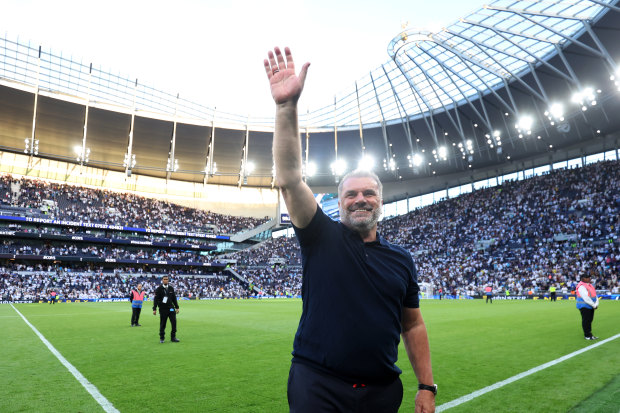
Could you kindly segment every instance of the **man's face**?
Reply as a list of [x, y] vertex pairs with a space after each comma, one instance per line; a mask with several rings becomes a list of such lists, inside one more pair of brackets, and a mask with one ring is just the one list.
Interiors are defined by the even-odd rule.
[[138, 284], [137, 286], [138, 290], [141, 290], [142, 288], [142, 284]]
[[162, 279], [163, 286], [164, 285], [168, 285], [169, 278], [166, 276], [165, 275]]
[[339, 195], [339, 206], [341, 222], [348, 227], [359, 232], [367, 232], [373, 229], [376, 225], [379, 219], [381, 212], [382, 200], [380, 196], [378, 186], [374, 179], [367, 177], [352, 177], [346, 179], [342, 186], [342, 191]]

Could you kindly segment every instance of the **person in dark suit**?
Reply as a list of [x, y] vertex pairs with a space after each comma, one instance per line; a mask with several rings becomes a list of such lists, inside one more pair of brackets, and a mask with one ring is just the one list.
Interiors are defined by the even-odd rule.
[[162, 278], [162, 285], [158, 286], [155, 292], [153, 308], [153, 315], [157, 315], [157, 309], [159, 306], [160, 316], [160, 328], [159, 332], [160, 338], [160, 343], [164, 343], [165, 339], [165, 330], [168, 318], [170, 319], [171, 327], [171, 342], [177, 342], [181, 341], [176, 338], [176, 316], [179, 312], [179, 307], [173, 287], [169, 285], [169, 277], [165, 274]]

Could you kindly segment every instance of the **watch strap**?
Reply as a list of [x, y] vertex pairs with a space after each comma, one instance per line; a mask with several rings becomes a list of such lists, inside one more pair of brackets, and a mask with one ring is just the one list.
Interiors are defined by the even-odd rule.
[[421, 384], [422, 383], [418, 384], [418, 390], [424, 390], [431, 391], [435, 396], [437, 393], [437, 385], [435, 384], [431, 385]]

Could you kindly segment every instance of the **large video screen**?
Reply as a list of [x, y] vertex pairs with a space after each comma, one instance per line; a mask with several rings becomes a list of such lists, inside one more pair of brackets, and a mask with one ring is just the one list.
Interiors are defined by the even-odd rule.
[[[319, 193], [314, 195], [315, 199], [320, 207], [325, 213], [327, 215], [334, 220], [339, 220], [338, 196], [337, 193]], [[287, 208], [281, 195], [280, 197], [280, 224], [282, 225], [291, 223]]]

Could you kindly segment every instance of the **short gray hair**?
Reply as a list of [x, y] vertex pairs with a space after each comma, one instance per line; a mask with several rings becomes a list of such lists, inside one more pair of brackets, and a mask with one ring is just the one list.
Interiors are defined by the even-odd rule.
[[378, 176], [373, 172], [368, 170], [362, 169], [356, 169], [346, 174], [341, 180], [338, 186], [338, 197], [340, 198], [344, 182], [350, 178], [369, 178], [373, 179], [376, 183], [378, 188], [378, 192], [379, 198], [382, 198], [382, 192], [383, 186]]

